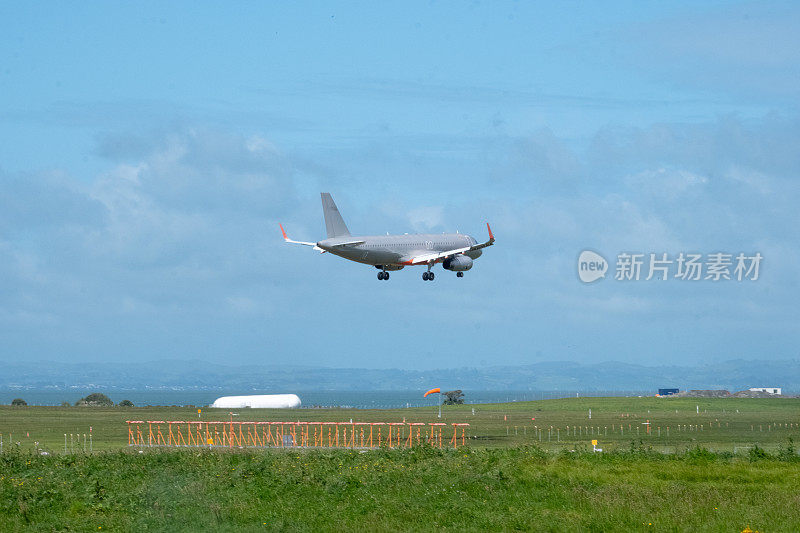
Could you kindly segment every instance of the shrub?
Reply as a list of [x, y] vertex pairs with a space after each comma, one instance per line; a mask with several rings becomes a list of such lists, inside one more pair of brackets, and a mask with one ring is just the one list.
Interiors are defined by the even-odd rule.
[[696, 446], [686, 451], [686, 456], [690, 459], [696, 462], [706, 462], [715, 461], [718, 457], [718, 455], [704, 447]]
[[123, 407], [134, 407], [134, 403], [127, 399], [120, 402], [119, 402], [118, 406]]
[[753, 462], [764, 459], [768, 458], [769, 454], [762, 448], [755, 444], [749, 451], [748, 453], [750, 461]]
[[104, 394], [100, 393], [93, 393], [77, 401], [75, 405], [78, 406], [106, 407], [115, 405], [109, 397]]
[[14, 406], [27, 406], [27, 402], [24, 399], [20, 398], [16, 398], [12, 400], [11, 405]]
[[781, 446], [779, 449], [778, 456], [781, 460], [788, 461], [795, 461], [800, 459], [796, 452], [796, 447], [795, 449], [793, 438], [789, 436], [787, 445], [785, 447]]
[[462, 390], [455, 390], [451, 391], [447, 391], [443, 393], [445, 398], [443, 403], [446, 405], [455, 405], [464, 403], [464, 395]]

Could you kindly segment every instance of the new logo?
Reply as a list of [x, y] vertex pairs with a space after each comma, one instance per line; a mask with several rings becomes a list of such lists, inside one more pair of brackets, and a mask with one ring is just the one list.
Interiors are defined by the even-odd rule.
[[578, 275], [581, 281], [585, 283], [590, 283], [604, 277], [608, 267], [608, 263], [601, 255], [589, 250], [585, 250], [580, 253], [578, 260]]

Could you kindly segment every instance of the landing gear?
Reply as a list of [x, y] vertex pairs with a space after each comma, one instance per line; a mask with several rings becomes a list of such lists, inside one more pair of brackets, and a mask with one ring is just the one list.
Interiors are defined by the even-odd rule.
[[457, 277], [461, 278], [465, 275], [464, 274], [463, 272], [457, 272]]
[[425, 281], [430, 281], [434, 280], [435, 276], [435, 275], [431, 270], [434, 264], [434, 261], [429, 261], [427, 264], [427, 271], [422, 274], [422, 279]]
[[384, 271], [380, 271], [382, 272], [378, 272], [377, 276], [378, 280], [388, 280], [389, 278], [389, 273]]

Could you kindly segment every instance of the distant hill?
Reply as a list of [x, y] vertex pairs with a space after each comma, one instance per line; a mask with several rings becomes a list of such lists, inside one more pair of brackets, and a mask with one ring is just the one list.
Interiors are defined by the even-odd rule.
[[734, 360], [700, 366], [648, 366], [617, 362], [586, 364], [574, 362], [542, 362], [526, 365], [444, 369], [420, 371], [389, 369], [347, 369], [288, 366], [245, 365], [228, 366], [197, 361], [166, 360], [142, 363], [88, 363], [30, 362], [0, 363], [0, 389], [41, 389], [96, 388], [105, 390], [122, 389], [189, 389], [204, 390], [229, 389], [329, 390], [342, 391], [371, 390], [407, 390], [426, 387], [435, 384], [442, 387], [475, 390], [517, 390], [654, 391], [660, 387], [676, 387], [682, 389], [725, 389], [735, 391], [757, 386], [783, 387], [785, 393], [800, 392], [800, 360], [758, 361]]

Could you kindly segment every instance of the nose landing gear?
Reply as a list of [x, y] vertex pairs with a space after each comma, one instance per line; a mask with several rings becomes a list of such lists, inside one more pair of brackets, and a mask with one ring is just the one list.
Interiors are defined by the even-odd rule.
[[460, 278], [464, 276], [464, 273], [462, 272], [457, 272], [456, 276]]

